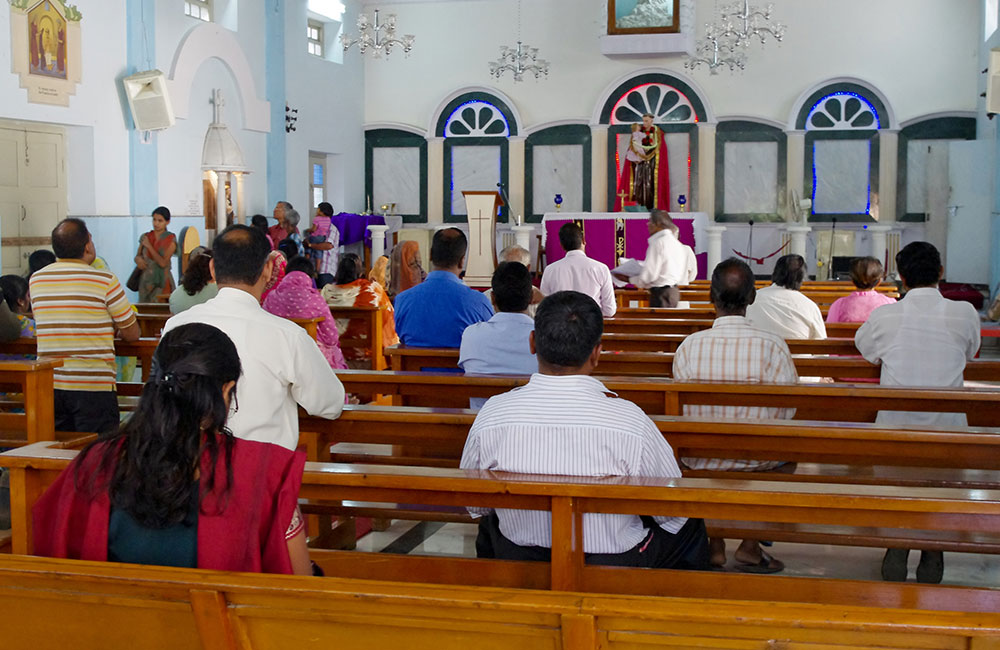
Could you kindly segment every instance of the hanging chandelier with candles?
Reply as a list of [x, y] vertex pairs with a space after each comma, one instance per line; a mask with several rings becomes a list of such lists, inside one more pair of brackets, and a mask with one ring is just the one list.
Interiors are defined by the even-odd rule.
[[374, 58], [388, 57], [394, 45], [401, 47], [404, 53], [408, 54], [412, 48], [415, 39], [414, 35], [409, 34], [396, 38], [396, 15], [391, 13], [383, 24], [379, 22], [379, 9], [374, 9], [374, 18], [370, 21], [367, 15], [363, 13], [359, 15], [357, 22], [358, 38], [350, 37], [345, 34], [341, 34], [340, 39], [345, 53], [353, 44], [358, 44], [359, 51], [363, 56], [368, 49], [372, 49]]
[[704, 36], [696, 43], [694, 51], [685, 62], [685, 68], [693, 69], [706, 64], [712, 74], [718, 74], [719, 68], [728, 67], [731, 72], [745, 69], [747, 59], [746, 50], [754, 38], [764, 45], [771, 38], [779, 42], [784, 38], [786, 26], [776, 21], [772, 22], [773, 4], [767, 4], [763, 10], [750, 4], [749, 0], [740, 0], [719, 11], [718, 21], [714, 24], [706, 23]]
[[515, 47], [501, 46], [500, 51], [500, 57], [495, 61], [489, 61], [490, 76], [500, 79], [507, 70], [512, 73], [514, 82], [521, 82], [526, 73], [531, 74], [537, 79], [541, 76], [548, 77], [549, 64], [546, 60], [537, 58], [538, 49], [522, 43], [521, 38], [521, 0], [518, 0], [517, 13], [517, 43]]

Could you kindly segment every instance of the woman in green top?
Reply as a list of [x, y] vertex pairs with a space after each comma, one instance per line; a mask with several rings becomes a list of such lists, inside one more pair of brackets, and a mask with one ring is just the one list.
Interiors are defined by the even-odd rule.
[[171, 260], [177, 248], [176, 237], [166, 229], [172, 215], [167, 207], [159, 206], [152, 212], [153, 230], [146, 233], [140, 238], [138, 251], [134, 259], [137, 267], [142, 271], [139, 283], [139, 303], [157, 302], [160, 294], [170, 295], [174, 288], [174, 283], [171, 273]]
[[200, 247], [191, 252], [187, 268], [182, 278], [180, 286], [171, 293], [169, 301], [169, 306], [171, 314], [177, 314], [198, 304], [204, 303], [216, 296], [218, 292], [217, 284], [213, 281], [210, 270], [211, 250]]

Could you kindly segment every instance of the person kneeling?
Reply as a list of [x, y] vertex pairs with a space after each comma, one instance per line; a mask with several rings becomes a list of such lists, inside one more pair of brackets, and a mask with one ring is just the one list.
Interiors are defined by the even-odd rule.
[[[612, 395], [601, 382], [589, 376], [596, 367], [601, 350], [603, 316], [595, 300], [576, 291], [561, 291], [545, 298], [539, 306], [530, 340], [531, 352], [537, 354], [538, 371], [525, 386], [489, 399], [476, 417], [463, 450], [461, 468], [497, 471], [589, 477], [606, 476], [681, 477], [672, 449], [652, 421], [635, 404]], [[650, 517], [585, 513], [583, 538], [586, 563], [659, 568], [708, 569], [709, 554], [704, 520], [679, 517]], [[477, 514], [489, 514], [481, 519], [476, 547], [478, 557], [521, 560], [549, 561], [551, 553], [551, 521], [549, 512], [499, 509], [495, 512], [473, 510]]]

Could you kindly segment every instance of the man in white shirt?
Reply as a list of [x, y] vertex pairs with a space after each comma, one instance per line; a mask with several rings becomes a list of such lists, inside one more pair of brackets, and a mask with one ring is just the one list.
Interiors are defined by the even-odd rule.
[[314, 416], [336, 419], [343, 409], [345, 394], [344, 388], [312, 338], [295, 322], [266, 313], [260, 306], [260, 297], [271, 275], [273, 264], [268, 258], [270, 248], [263, 232], [239, 224], [225, 229], [214, 241], [211, 269], [219, 290], [217, 297], [168, 319], [163, 333], [181, 325], [197, 322], [213, 325], [227, 334], [237, 348], [244, 373], [238, 384], [233, 414], [229, 417], [228, 426], [238, 438], [276, 444], [294, 450], [298, 445], [298, 404]]
[[564, 258], [548, 265], [543, 272], [540, 289], [542, 294], [546, 296], [561, 291], [576, 291], [591, 297], [599, 306], [604, 317], [612, 317], [616, 313], [617, 307], [610, 270], [605, 264], [588, 258], [584, 251], [583, 230], [573, 222], [562, 225], [559, 231], [559, 241], [566, 254]]
[[[855, 342], [858, 350], [869, 362], [881, 364], [881, 384], [889, 386], [962, 387], [966, 361], [975, 357], [980, 347], [981, 328], [978, 314], [972, 304], [944, 299], [937, 287], [943, 272], [939, 251], [928, 242], [912, 242], [897, 253], [896, 263], [906, 294], [899, 302], [877, 307], [856, 333]], [[968, 426], [965, 413], [940, 413], [879, 411], [876, 423], [890, 425], [924, 425], [954, 428]], [[923, 551], [916, 574], [918, 582], [939, 583], [943, 574], [943, 554], [939, 551]], [[889, 549], [883, 561], [882, 575], [885, 580], [906, 581], [908, 549]]]
[[746, 314], [747, 320], [752, 326], [775, 334], [783, 339], [826, 339], [825, 321], [817, 304], [799, 291], [805, 278], [806, 266], [804, 259], [798, 254], [790, 254], [778, 258], [772, 276], [772, 285], [758, 291], [752, 304], [747, 307]]
[[[589, 376], [597, 365], [603, 328], [602, 314], [594, 300], [578, 292], [566, 291], [547, 296], [537, 310], [530, 348], [538, 357], [538, 371], [525, 386], [489, 399], [473, 423], [463, 453], [460, 467], [468, 469], [590, 477], [615, 476], [680, 477], [680, 471], [670, 446], [649, 418], [636, 405], [611, 394], [603, 384]], [[708, 552], [704, 521], [699, 519], [608, 514], [584, 514], [583, 543], [588, 564], [699, 569], [707, 568]], [[477, 544], [477, 556], [548, 562], [551, 554], [551, 513], [541, 511], [497, 510], [482, 518]]]
[[675, 234], [675, 225], [667, 212], [662, 210], [651, 210], [648, 225], [650, 235], [645, 259], [639, 275], [623, 279], [639, 288], [650, 290], [650, 307], [676, 307], [680, 297], [678, 286], [686, 281], [687, 255], [683, 246]]
[[[693, 248], [685, 244], [681, 243], [685, 253], [685, 269], [684, 276], [681, 282], [682, 285], [689, 285], [697, 278], [698, 270], [697, 258]], [[679, 241], [680, 228], [671, 220], [671, 231]]]
[[[745, 314], [756, 293], [753, 274], [746, 262], [731, 257], [717, 266], [712, 273], [711, 296], [717, 314], [712, 328], [689, 335], [677, 349], [673, 365], [674, 380], [681, 382], [715, 381], [761, 383], [798, 383], [798, 376], [788, 346], [780, 337], [748, 325]], [[795, 410], [771, 407], [690, 405], [684, 407], [683, 415], [718, 420], [788, 419], [794, 416]], [[720, 471], [794, 471], [794, 465], [775, 461], [697, 458], [682, 458], [683, 463], [692, 469]], [[763, 552], [756, 540], [744, 540], [734, 555], [737, 570], [754, 573], [774, 573], [784, 569], [783, 563]], [[710, 542], [712, 565], [722, 566], [726, 563], [725, 539], [713, 538]]]

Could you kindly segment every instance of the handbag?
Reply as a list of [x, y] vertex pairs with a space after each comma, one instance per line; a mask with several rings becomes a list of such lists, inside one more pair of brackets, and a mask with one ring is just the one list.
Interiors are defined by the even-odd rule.
[[132, 291], [138, 291], [140, 284], [140, 278], [143, 271], [136, 266], [133, 271], [127, 280], [126, 285], [127, 288]]

